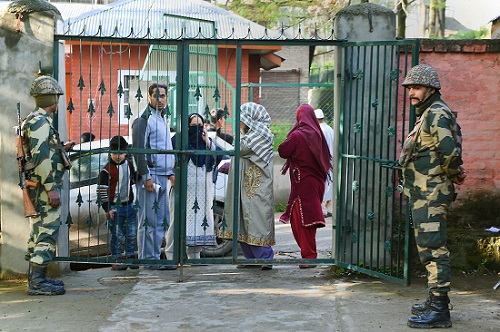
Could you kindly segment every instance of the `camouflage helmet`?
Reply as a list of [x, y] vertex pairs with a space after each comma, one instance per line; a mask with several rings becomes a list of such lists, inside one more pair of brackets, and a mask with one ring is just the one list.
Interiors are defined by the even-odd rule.
[[413, 85], [424, 86], [439, 89], [441, 88], [439, 79], [438, 74], [434, 68], [428, 65], [424, 64], [420, 64], [415, 66], [410, 70], [402, 84], [404, 87]]
[[31, 96], [36, 97], [42, 95], [60, 95], [64, 94], [64, 91], [55, 79], [49, 76], [40, 76], [34, 80], [31, 86], [30, 93]]

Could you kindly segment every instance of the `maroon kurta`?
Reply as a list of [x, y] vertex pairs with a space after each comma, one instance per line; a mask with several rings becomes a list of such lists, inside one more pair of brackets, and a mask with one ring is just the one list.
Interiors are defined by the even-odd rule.
[[321, 205], [325, 187], [326, 173], [319, 164], [316, 159], [303, 136], [297, 131], [289, 134], [288, 138], [279, 146], [278, 151], [281, 158], [288, 159], [289, 163], [289, 168], [291, 188], [287, 211], [291, 214], [292, 209], [296, 208], [300, 208], [301, 224], [305, 227], [325, 227], [325, 220], [322, 211]]

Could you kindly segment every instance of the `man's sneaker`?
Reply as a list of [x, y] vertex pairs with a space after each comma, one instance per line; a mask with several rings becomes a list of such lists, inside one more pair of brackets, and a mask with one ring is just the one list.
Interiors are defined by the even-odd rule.
[[177, 268], [177, 266], [175, 265], [151, 265], [146, 267], [146, 268], [152, 270], [176, 270]]
[[128, 268], [133, 269], [139, 269], [139, 265], [133, 264], [129, 264], [131, 265], [127, 265]]
[[111, 270], [125, 270], [127, 269], [127, 265], [117, 264], [113, 264], [111, 268]]

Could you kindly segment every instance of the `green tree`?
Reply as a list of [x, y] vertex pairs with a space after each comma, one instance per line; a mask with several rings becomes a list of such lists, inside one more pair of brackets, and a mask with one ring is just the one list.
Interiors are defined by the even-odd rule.
[[400, 38], [404, 39], [406, 36], [406, 19], [408, 15], [408, 9], [411, 4], [415, 2], [415, 0], [396, 0], [396, 4], [397, 24], [397, 37]]
[[333, 19], [337, 11], [346, 6], [351, 4], [351, 1], [343, 0], [233, 0], [226, 3], [226, 8], [235, 13], [267, 27], [272, 28], [280, 28], [282, 24], [286, 28], [300, 25], [306, 29], [312, 29], [311, 32], [315, 29], [331, 29], [333, 25]]
[[423, 2], [425, 7], [424, 30], [424, 36], [433, 38], [434, 37], [438, 37], [445, 38], [445, 28], [446, 24], [445, 20], [446, 0], [431, 0]]

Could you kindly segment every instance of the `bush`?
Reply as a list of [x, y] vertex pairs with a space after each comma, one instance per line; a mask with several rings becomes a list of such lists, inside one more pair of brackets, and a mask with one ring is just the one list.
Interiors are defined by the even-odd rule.
[[491, 227], [491, 226], [500, 227], [500, 191], [495, 192], [490, 190], [478, 189], [464, 194], [463, 198], [458, 195], [458, 199], [451, 206], [447, 217], [448, 228], [460, 228], [483, 229]]
[[274, 138], [274, 151], [278, 151], [278, 147], [285, 139], [287, 134], [290, 130], [292, 127], [292, 125], [285, 125], [271, 124], [271, 132], [275, 135]]

